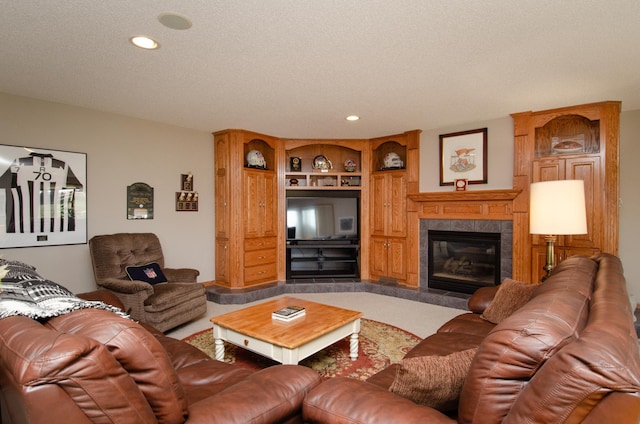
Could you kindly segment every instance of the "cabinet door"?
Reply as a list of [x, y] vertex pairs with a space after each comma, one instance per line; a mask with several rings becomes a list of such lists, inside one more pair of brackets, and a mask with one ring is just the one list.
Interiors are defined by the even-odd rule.
[[[532, 247], [532, 282], [537, 283], [541, 282], [544, 275], [546, 275], [546, 271], [543, 269], [546, 263], [546, 245], [544, 246], [536, 246]], [[554, 246], [554, 260], [556, 266], [571, 256], [580, 255], [589, 257], [600, 252], [598, 249], [584, 248], [577, 248]]]
[[277, 236], [277, 179], [275, 173], [267, 173], [263, 175], [262, 221], [263, 225], [261, 231], [262, 236]]
[[535, 160], [533, 163], [533, 175], [532, 182], [553, 181], [563, 179], [565, 179], [565, 166], [564, 161], [555, 159], [548, 160]]
[[216, 239], [216, 258], [215, 267], [216, 277], [216, 281], [228, 283], [230, 278], [229, 273], [230, 263], [229, 248], [227, 239]]
[[245, 237], [261, 237], [261, 232], [262, 224], [261, 220], [263, 219], [262, 213], [263, 191], [262, 187], [263, 183], [260, 172], [244, 170], [244, 215]]
[[229, 148], [227, 135], [216, 138], [215, 153], [215, 213], [216, 237], [229, 238], [230, 219], [229, 204], [229, 198], [230, 190], [228, 174], [229, 158]]
[[587, 219], [587, 234], [579, 235], [563, 236], [562, 246], [568, 246], [578, 248], [597, 248], [604, 245], [603, 240], [603, 226], [605, 218], [603, 208], [597, 206], [603, 204], [602, 186], [600, 174], [600, 157], [583, 157], [581, 158], [571, 158], [566, 160], [565, 165], [565, 171], [566, 179], [575, 179], [584, 181], [585, 194], [585, 200]]
[[387, 276], [401, 280], [406, 280], [406, 240], [403, 238], [389, 238], [387, 241]]
[[370, 274], [377, 276], [383, 276], [387, 275], [387, 239], [383, 237], [372, 237], [371, 242], [371, 251]]
[[374, 173], [371, 178], [370, 199], [371, 197], [371, 207], [369, 211], [371, 217], [370, 222], [372, 235], [377, 235], [384, 236], [386, 229], [385, 225], [386, 219], [388, 200], [387, 201], [386, 175], [379, 173]]
[[406, 211], [406, 172], [394, 172], [388, 176], [386, 188], [389, 200], [387, 210], [387, 214], [386, 218], [387, 222], [386, 229], [387, 227], [386, 235], [396, 237], [402, 237], [406, 236], [406, 226], [407, 222]]

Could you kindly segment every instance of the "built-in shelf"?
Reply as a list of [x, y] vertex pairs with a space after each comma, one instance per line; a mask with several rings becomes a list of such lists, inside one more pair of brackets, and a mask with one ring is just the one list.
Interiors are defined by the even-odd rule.
[[[334, 172], [315, 172], [311, 173], [301, 172], [286, 172], [285, 175], [287, 190], [294, 190], [298, 189], [303, 190], [322, 190], [326, 189], [337, 190], [360, 190], [362, 183], [362, 174], [358, 172], [342, 172], [338, 173]], [[297, 185], [292, 185], [292, 180], [297, 180]]]
[[287, 279], [300, 278], [309, 278], [328, 277], [335, 278], [358, 277], [359, 273], [358, 260], [359, 244], [347, 244], [341, 241], [311, 241], [299, 244], [294, 241], [287, 243]]

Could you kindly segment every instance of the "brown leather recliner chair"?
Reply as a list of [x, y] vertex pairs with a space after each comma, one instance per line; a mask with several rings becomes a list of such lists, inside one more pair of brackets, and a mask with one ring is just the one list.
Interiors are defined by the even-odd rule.
[[[205, 290], [201, 283], [197, 283], [198, 270], [186, 268], [177, 269], [164, 267], [164, 257], [158, 237], [151, 233], [120, 233], [116, 234], [94, 236], [89, 242], [89, 246], [97, 287], [112, 291], [124, 304], [126, 312], [134, 319], [150, 325], [163, 332], [189, 321], [205, 313], [207, 308]], [[138, 267], [154, 263], [158, 264], [159, 268], [166, 278], [166, 283], [155, 284], [130, 278], [127, 272], [127, 267]]]

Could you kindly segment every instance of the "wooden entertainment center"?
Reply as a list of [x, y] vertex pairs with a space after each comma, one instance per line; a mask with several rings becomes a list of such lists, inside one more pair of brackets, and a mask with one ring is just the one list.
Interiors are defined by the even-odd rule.
[[[323, 278], [358, 277], [364, 279], [390, 278], [399, 283], [417, 285], [419, 259], [407, 253], [407, 244], [417, 245], [418, 232], [410, 232], [407, 216], [412, 211], [406, 194], [418, 191], [419, 182], [419, 130], [372, 139], [284, 139], [239, 129], [214, 132], [215, 202], [216, 285], [232, 288], [243, 288], [293, 278]], [[286, 196], [302, 192], [325, 196], [329, 193], [351, 193], [359, 199], [359, 216], [355, 217], [358, 239], [323, 238], [292, 241], [287, 238]], [[247, 154], [256, 149], [264, 159], [264, 166], [253, 166], [247, 163]], [[385, 170], [384, 161], [387, 154], [395, 154], [403, 166]], [[317, 157], [325, 157], [331, 164], [330, 170], [313, 167]], [[372, 196], [373, 192], [383, 194]]]

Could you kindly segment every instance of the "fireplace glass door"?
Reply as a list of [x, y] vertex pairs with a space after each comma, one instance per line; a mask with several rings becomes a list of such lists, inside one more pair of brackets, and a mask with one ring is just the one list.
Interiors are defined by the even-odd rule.
[[428, 235], [428, 262], [429, 288], [465, 293], [473, 293], [481, 287], [498, 285], [500, 281], [500, 269], [501, 233], [464, 232], [452, 231], [439, 231], [429, 230]]

